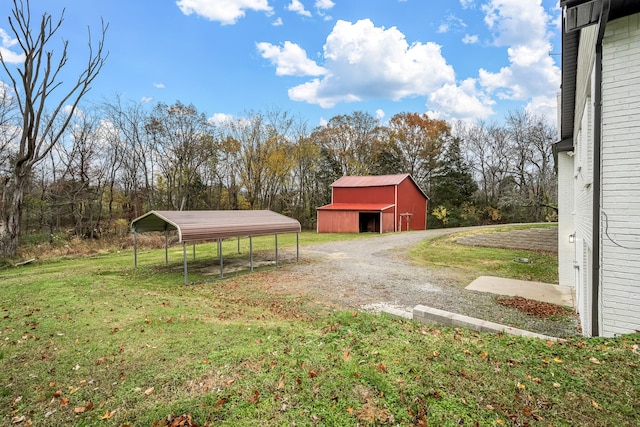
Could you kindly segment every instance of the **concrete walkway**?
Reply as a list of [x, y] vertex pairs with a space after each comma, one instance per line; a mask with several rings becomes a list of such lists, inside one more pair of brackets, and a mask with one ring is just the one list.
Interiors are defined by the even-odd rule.
[[[480, 276], [464, 289], [508, 296], [516, 296], [557, 305], [575, 308], [576, 304], [575, 292], [573, 288], [552, 284], [503, 278], [490, 276]], [[416, 305], [411, 313], [389, 308], [383, 311], [392, 316], [412, 319], [423, 323], [465, 327], [478, 331], [509, 334], [539, 339], [557, 340], [557, 338], [531, 332], [491, 322], [421, 305]], [[473, 235], [457, 239], [457, 243], [474, 246], [482, 246], [531, 250], [549, 252], [557, 252], [557, 227], [549, 229], [539, 229], [517, 230], [509, 232], [499, 232]]]
[[471, 290], [509, 296], [518, 296], [529, 299], [564, 306], [575, 308], [575, 294], [574, 289], [569, 287], [539, 282], [526, 281], [488, 276], [480, 276], [465, 288]]

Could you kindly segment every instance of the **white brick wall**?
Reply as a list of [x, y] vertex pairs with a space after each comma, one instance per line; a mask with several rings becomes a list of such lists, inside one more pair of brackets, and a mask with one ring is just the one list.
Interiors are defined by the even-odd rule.
[[603, 121], [602, 178], [601, 287], [602, 316], [601, 335], [611, 336], [640, 330], [640, 14], [611, 21], [608, 25], [603, 42]]
[[574, 220], [574, 153], [560, 152], [558, 156], [558, 246], [559, 284], [565, 286], [575, 287], [575, 270], [574, 266], [575, 252], [574, 245], [569, 242], [570, 235], [574, 233], [575, 229]]

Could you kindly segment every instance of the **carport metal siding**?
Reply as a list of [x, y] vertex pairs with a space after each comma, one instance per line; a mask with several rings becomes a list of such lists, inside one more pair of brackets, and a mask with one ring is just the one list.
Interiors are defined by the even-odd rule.
[[168, 262], [168, 231], [177, 230], [180, 241], [183, 247], [184, 273], [185, 285], [188, 281], [186, 247], [186, 242], [193, 242], [195, 255], [195, 242], [217, 240], [220, 266], [220, 276], [223, 278], [222, 239], [232, 237], [250, 237], [250, 254], [251, 270], [253, 271], [252, 237], [275, 234], [276, 267], [278, 263], [278, 234], [296, 233], [296, 259], [299, 259], [299, 233], [301, 229], [300, 223], [296, 220], [267, 210], [228, 211], [152, 211], [132, 221], [131, 229], [134, 234], [134, 263], [137, 267], [137, 232], [157, 231], [165, 233], [165, 262]]

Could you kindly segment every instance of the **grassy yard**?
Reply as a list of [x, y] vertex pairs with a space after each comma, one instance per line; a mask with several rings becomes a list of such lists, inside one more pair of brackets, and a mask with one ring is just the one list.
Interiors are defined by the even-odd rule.
[[[556, 254], [542, 253], [523, 250], [465, 246], [455, 243], [456, 238], [472, 234], [494, 232], [498, 233], [528, 228], [531, 226], [517, 225], [519, 226], [504, 226], [493, 229], [477, 229], [443, 236], [426, 241], [411, 250], [411, 255], [414, 260], [421, 264], [457, 270], [460, 275], [462, 283], [467, 284], [479, 276], [487, 275], [524, 280], [530, 280], [548, 283], [558, 283], [558, 263]], [[527, 259], [529, 262], [524, 263], [517, 260]], [[544, 227], [544, 225], [536, 225], [536, 227]]]
[[[194, 272], [195, 285], [183, 286], [181, 248], [171, 248], [169, 268], [164, 266], [164, 250], [142, 250], [139, 268], [134, 269], [132, 250], [104, 251], [88, 256], [54, 258], [0, 271], [0, 425], [32, 426], [164, 426], [168, 415], [190, 414], [193, 425], [237, 426], [460, 425], [616, 425], [640, 425], [640, 335], [631, 335], [614, 339], [577, 339], [561, 343], [479, 333], [463, 329], [438, 328], [363, 313], [337, 312], [304, 299], [270, 292], [267, 285], [277, 281], [280, 273], [269, 266], [251, 274], [236, 274], [222, 281]], [[196, 259], [213, 259], [216, 245], [198, 245]], [[272, 238], [254, 239], [256, 250], [273, 251]], [[225, 241], [225, 259], [237, 252], [237, 241]], [[290, 252], [295, 237], [281, 236], [280, 244]], [[301, 243], [327, 238], [310, 233], [301, 235]]]

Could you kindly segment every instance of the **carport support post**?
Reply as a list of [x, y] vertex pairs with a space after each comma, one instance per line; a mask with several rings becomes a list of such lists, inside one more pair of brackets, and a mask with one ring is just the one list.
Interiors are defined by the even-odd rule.
[[239, 255], [241, 253], [240, 246], [240, 238], [238, 235], [237, 242], [237, 249]]
[[249, 236], [250, 246], [250, 269], [252, 273], [254, 268], [253, 265], [253, 253], [252, 248], [253, 250], [252, 240], [252, 236]]
[[275, 237], [275, 261], [276, 269], [278, 266], [278, 235], [276, 232]]
[[220, 278], [223, 278], [223, 264], [222, 245], [222, 241], [219, 237], [218, 239], [218, 251], [219, 255], [220, 271]]
[[165, 223], [165, 261], [165, 265], [168, 265], [168, 231]]
[[187, 255], [186, 246], [186, 242], [183, 242], [183, 254], [184, 274], [184, 284], [187, 285], [188, 283], [187, 261]]
[[137, 268], [137, 233], [134, 231], [134, 268]]
[[299, 259], [299, 233], [296, 233], [296, 260], [298, 263]]
[[195, 262], [196, 256], [196, 243], [194, 240], [193, 245], [193, 258]]

